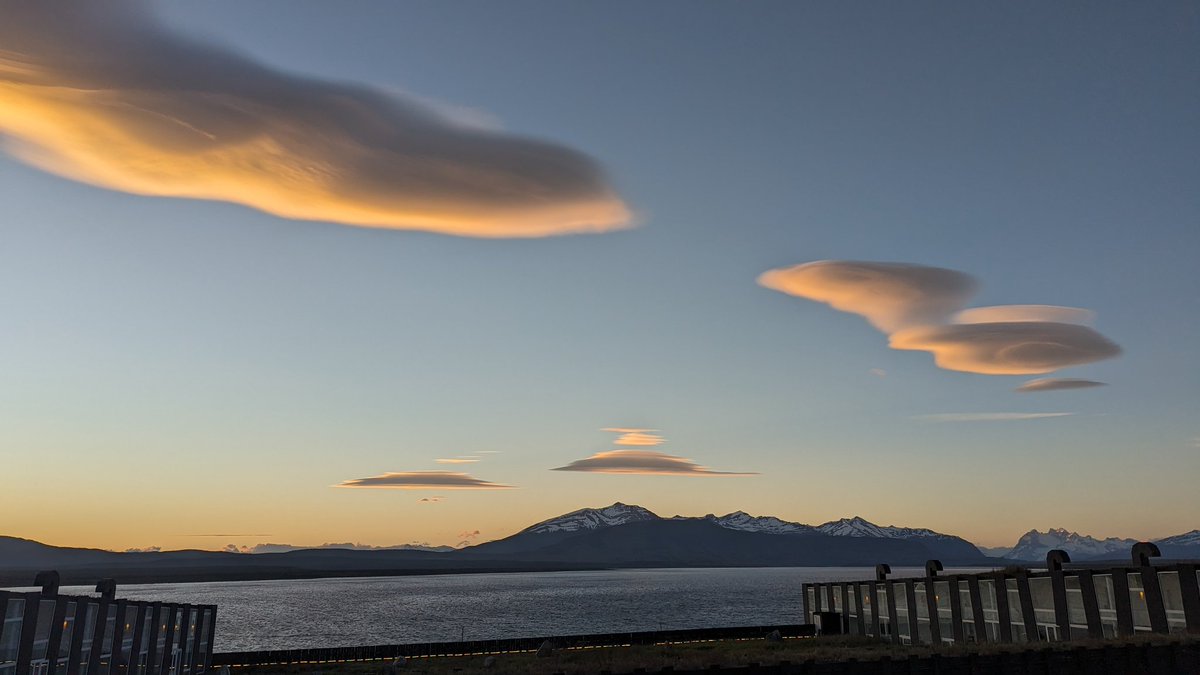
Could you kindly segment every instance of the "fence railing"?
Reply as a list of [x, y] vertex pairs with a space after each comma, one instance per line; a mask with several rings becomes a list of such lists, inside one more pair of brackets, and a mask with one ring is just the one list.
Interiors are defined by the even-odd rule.
[[885, 639], [904, 644], [929, 644], [983, 642], [1002, 643], [1041, 642], [1111, 638], [1143, 634], [1200, 633], [1200, 578], [1195, 564], [1154, 565], [1135, 546], [1134, 565], [1116, 567], [1071, 567], [1064, 551], [1051, 551], [1045, 571], [1014, 568], [978, 574], [940, 575], [941, 563], [929, 561], [924, 578], [889, 579], [887, 565], [880, 565], [875, 580], [804, 584], [807, 613], [830, 630]]
[[207, 672], [211, 665], [216, 606], [180, 604], [119, 599], [115, 598], [115, 584], [102, 582], [97, 588], [98, 596], [71, 596], [58, 594], [58, 573], [42, 573], [37, 580], [43, 587], [40, 592], [0, 592], [0, 675], [200, 675]]

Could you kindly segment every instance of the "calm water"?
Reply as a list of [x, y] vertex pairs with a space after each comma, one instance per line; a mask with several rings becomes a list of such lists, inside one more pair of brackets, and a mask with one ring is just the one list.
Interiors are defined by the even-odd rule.
[[[797, 623], [803, 620], [801, 583], [873, 578], [873, 568], [754, 568], [750, 569], [670, 569], [454, 575], [137, 585], [118, 586], [118, 597], [219, 605], [215, 651], [253, 650], [481, 639], [705, 627]], [[896, 568], [894, 576], [921, 576], [924, 570]], [[62, 593], [90, 594], [91, 587], [63, 587]]]

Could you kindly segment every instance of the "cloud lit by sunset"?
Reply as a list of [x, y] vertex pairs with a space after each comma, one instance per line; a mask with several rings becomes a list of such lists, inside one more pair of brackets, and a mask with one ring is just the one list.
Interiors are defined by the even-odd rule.
[[630, 225], [630, 213], [592, 158], [560, 145], [464, 124], [422, 102], [364, 86], [331, 82], [277, 71], [231, 51], [177, 35], [155, 21], [148, 4], [126, 0], [109, 3], [25, 3], [6, 6], [0, 34], [0, 132], [8, 137], [8, 152], [33, 166], [75, 180], [129, 193], [235, 202], [287, 218], [478, 237], [531, 237], [612, 230]]
[[845, 261], [819, 261], [766, 272], [759, 277], [759, 285], [799, 297], [824, 303], [842, 311], [859, 314], [890, 337], [888, 343], [893, 349], [931, 352], [938, 367], [948, 370], [991, 375], [1041, 374], [1115, 357], [1121, 353], [1120, 347], [1089, 326], [1095, 315], [1090, 310], [1046, 305], [1007, 305], [962, 309], [975, 291], [975, 282], [965, 274], [951, 270], [910, 264]]
[[508, 489], [514, 486], [495, 483], [475, 478], [465, 473], [438, 471], [414, 471], [412, 472], [391, 472], [371, 477], [347, 480], [334, 486], [338, 488], [418, 489]]
[[688, 459], [650, 450], [613, 450], [600, 452], [589, 457], [574, 461], [567, 465], [552, 470], [559, 471], [583, 472], [613, 474], [697, 476], [748, 476], [754, 473], [720, 471], [701, 466]]

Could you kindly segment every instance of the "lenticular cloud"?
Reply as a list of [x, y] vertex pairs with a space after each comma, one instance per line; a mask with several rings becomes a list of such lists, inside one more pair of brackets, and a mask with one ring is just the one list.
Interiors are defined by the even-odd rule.
[[758, 280], [761, 285], [792, 295], [828, 304], [836, 309], [861, 315], [889, 336], [889, 345], [895, 349], [929, 351], [939, 367], [950, 370], [993, 375], [1043, 374], [1120, 355], [1120, 347], [1089, 326], [1095, 315], [1087, 309], [1041, 305], [1011, 305], [963, 309], [976, 288], [971, 277], [952, 270], [908, 264], [843, 261], [819, 261], [763, 273]]
[[553, 469], [557, 471], [583, 472], [613, 474], [701, 476], [746, 476], [755, 474], [711, 470], [707, 467], [701, 466], [689, 459], [651, 450], [610, 450], [596, 453], [589, 457], [574, 461], [567, 465]]
[[319, 80], [277, 71], [238, 54], [177, 35], [155, 22], [146, 4], [129, 0], [100, 3], [76, 0], [69, 2], [2, 2], [4, 20], [0, 24], [0, 131], [11, 154], [46, 171], [91, 184], [137, 194], [219, 200], [242, 204], [287, 218], [481, 237], [530, 237], [609, 230], [626, 226], [631, 216], [593, 159], [558, 145], [464, 125], [421, 102], [363, 86]]
[[909, 264], [850, 261], [817, 261], [787, 268], [768, 271], [759, 277], [759, 283], [765, 287], [791, 295], [825, 303], [839, 310], [861, 315], [882, 332], [889, 333], [908, 326], [940, 323], [965, 306], [976, 290], [976, 282], [968, 275], [953, 270]]

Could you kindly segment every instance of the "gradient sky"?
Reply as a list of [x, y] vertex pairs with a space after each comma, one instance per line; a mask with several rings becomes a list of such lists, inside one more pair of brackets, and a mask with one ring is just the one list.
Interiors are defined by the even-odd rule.
[[[490, 126], [572, 147], [598, 160], [637, 221], [631, 230], [527, 239], [483, 239], [289, 220], [232, 203], [141, 196], [80, 184], [0, 156], [0, 373], [0, 532], [68, 546], [221, 548], [227, 544], [357, 542], [379, 545], [497, 538], [557, 513], [621, 500], [670, 516], [741, 511], [812, 523], [858, 514], [878, 523], [930, 527], [986, 545], [1009, 544], [1030, 528], [1064, 527], [1097, 536], [1160, 537], [1200, 527], [1200, 270], [1200, 8], [1194, 3], [956, 3], [478, 2], [385, 4], [215, 1], [156, 5], [165, 24], [285, 71], [408, 93]], [[1121, 357], [1056, 372], [1110, 384], [1088, 390], [1013, 393], [1026, 378], [939, 370], [928, 353], [896, 350], [862, 318], [756, 284], [764, 271], [822, 259], [893, 261], [959, 269], [981, 283], [973, 305], [1048, 304], [1091, 309], [1097, 329], [1124, 349]], [[667, 441], [652, 448], [734, 476], [613, 475], [552, 470], [616, 448], [606, 427], [655, 428]], [[338, 489], [334, 485], [390, 472], [454, 470], [517, 489], [439, 491]], [[478, 463], [441, 466], [435, 459], [472, 455]], [[988, 419], [988, 413], [1038, 413], [1029, 419]]]

